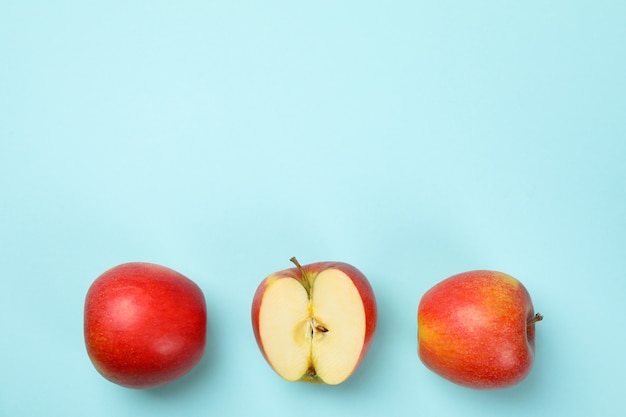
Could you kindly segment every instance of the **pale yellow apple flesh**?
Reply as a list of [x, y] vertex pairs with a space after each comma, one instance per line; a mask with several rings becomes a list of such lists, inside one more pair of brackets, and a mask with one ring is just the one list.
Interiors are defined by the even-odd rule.
[[357, 365], [364, 345], [366, 322], [365, 311], [359, 292], [350, 278], [344, 272], [334, 269], [328, 269], [319, 273], [310, 289], [310, 296], [305, 288], [298, 280], [289, 278], [276, 280], [265, 292], [259, 314], [259, 327], [261, 342], [268, 361], [277, 373], [285, 379], [291, 381], [321, 382], [332, 385], [340, 384], [351, 374]]

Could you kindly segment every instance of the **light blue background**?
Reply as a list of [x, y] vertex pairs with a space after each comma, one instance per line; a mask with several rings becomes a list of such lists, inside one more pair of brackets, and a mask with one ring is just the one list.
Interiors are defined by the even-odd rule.
[[[136, 1], [123, 2], [5, 1], [0, 5], [0, 412], [0, 416], [315, 416], [624, 416], [626, 247], [626, 4], [622, 1], [477, 1], [462, 2]], [[84, 295], [92, 281], [107, 268], [128, 261], [152, 261], [180, 271], [201, 285], [209, 307], [209, 338], [205, 358], [191, 374], [166, 387], [148, 391], [125, 390], [101, 378], [87, 358], [82, 335]], [[293, 254], [303, 263], [336, 259], [354, 264], [368, 276], [378, 297], [379, 327], [370, 353], [351, 379], [336, 388], [283, 382], [265, 363], [254, 341], [249, 318], [252, 295], [260, 281], [271, 272], [289, 267]], [[438, 281], [454, 273], [477, 268], [501, 269], [525, 283], [545, 320], [537, 325], [537, 358], [532, 373], [522, 384], [508, 390], [484, 392], [457, 387], [426, 370], [416, 355], [416, 310], [421, 295]]]

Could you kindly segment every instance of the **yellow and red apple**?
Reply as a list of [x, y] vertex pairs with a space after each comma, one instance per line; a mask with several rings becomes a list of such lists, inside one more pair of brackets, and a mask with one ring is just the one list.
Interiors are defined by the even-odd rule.
[[262, 354], [275, 372], [288, 381], [298, 381], [334, 385], [342, 383], [355, 371], [367, 353], [375, 332], [377, 317], [377, 308], [373, 290], [365, 276], [354, 266], [340, 262], [322, 262], [301, 266], [296, 259], [291, 258], [296, 267], [276, 272], [265, 278], [258, 287], [253, 299], [251, 315], [254, 334]]
[[535, 314], [530, 295], [521, 282], [509, 275], [496, 271], [478, 270], [457, 274], [442, 281], [423, 294], [418, 309], [418, 353], [421, 360], [430, 370], [459, 385], [477, 389], [496, 389], [509, 387], [522, 381], [530, 372], [535, 354], [535, 323], [543, 318], [540, 314]]
[[189, 372], [200, 360], [204, 353], [206, 337], [206, 309], [204, 296], [198, 285], [180, 273], [163, 266], [148, 263], [132, 262], [114, 267], [106, 271], [94, 281], [87, 292], [84, 308], [84, 335], [87, 352], [95, 368], [107, 379], [122, 386], [139, 389], [152, 388], [172, 382]]

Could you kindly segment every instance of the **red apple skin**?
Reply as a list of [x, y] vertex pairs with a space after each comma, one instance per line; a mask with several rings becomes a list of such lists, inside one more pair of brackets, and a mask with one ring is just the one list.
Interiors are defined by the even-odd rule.
[[140, 389], [154, 388], [174, 381], [190, 371], [201, 359], [205, 349], [207, 316], [204, 296], [200, 288], [192, 281], [183, 275], [163, 266], [147, 263], [133, 262], [116, 266], [106, 271], [93, 282], [86, 295], [84, 310], [84, 335], [87, 352], [96, 369], [107, 379], [124, 387]]
[[430, 289], [423, 295], [418, 308], [418, 355], [426, 367], [443, 377], [459, 385], [477, 389], [499, 389], [512, 386], [522, 381], [531, 370], [535, 352], [535, 320], [541, 319], [540, 315], [535, 319], [533, 304], [526, 288], [515, 278], [497, 271], [478, 270], [458, 274], [444, 280]]
[[[377, 320], [377, 306], [373, 290], [369, 282], [363, 273], [355, 267], [349, 264], [342, 262], [329, 261], [314, 263], [302, 266], [302, 268], [307, 276], [316, 276], [321, 272], [328, 269], [336, 269], [345, 273], [353, 282], [358, 291], [363, 302], [366, 319], [366, 328], [364, 337], [363, 348], [354, 369], [356, 370], [366, 355], [371, 345], [375, 332]], [[253, 298], [251, 316], [254, 335], [258, 345], [265, 359], [269, 362], [261, 341], [259, 326], [259, 315], [263, 297], [266, 290], [274, 281], [281, 279], [296, 279], [300, 281], [304, 279], [302, 273], [299, 268], [295, 267], [276, 272], [270, 275], [263, 280], [258, 287]]]

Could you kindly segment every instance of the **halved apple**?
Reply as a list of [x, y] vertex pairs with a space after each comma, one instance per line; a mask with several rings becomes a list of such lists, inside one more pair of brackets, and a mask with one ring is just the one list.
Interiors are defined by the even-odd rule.
[[372, 287], [362, 273], [351, 265], [340, 262], [322, 262], [301, 266], [295, 257], [290, 260], [297, 266], [270, 275], [261, 282], [254, 296], [252, 307], [252, 321], [255, 338], [265, 358], [275, 372], [288, 381], [298, 381], [334, 385], [342, 383], [355, 371], [365, 356], [373, 339], [377, 318], [377, 307]]

